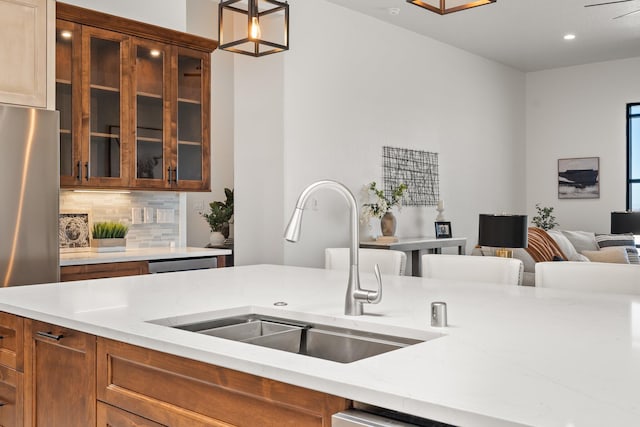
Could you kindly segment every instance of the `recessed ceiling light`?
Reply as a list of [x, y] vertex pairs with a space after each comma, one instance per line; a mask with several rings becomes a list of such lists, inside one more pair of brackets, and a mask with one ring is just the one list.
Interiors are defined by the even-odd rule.
[[392, 7], [388, 9], [389, 14], [395, 16], [395, 15], [399, 15], [400, 11], [400, 9], [396, 7]]
[[563, 36], [564, 40], [574, 40], [576, 38], [575, 34], [572, 34], [570, 33]]
[[65, 30], [63, 31], [61, 31], [60, 36], [65, 39], [70, 39], [72, 38], [72, 34], [71, 31]]

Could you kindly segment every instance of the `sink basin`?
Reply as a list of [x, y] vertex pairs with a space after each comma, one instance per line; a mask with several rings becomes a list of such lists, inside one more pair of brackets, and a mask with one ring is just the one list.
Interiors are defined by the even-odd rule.
[[342, 363], [348, 363], [406, 347], [425, 341], [416, 339], [381, 334], [300, 321], [256, 314], [248, 314], [192, 323], [174, 325], [173, 328], [276, 349]]

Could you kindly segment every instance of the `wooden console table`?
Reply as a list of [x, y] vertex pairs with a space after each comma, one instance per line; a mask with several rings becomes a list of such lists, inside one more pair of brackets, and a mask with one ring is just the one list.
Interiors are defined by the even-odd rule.
[[441, 249], [447, 247], [458, 247], [458, 255], [465, 255], [465, 250], [467, 237], [443, 238], [437, 239], [434, 237], [414, 237], [412, 238], [399, 238], [397, 242], [389, 243], [385, 243], [373, 241], [360, 241], [360, 248], [366, 248], [396, 250], [411, 253], [412, 271], [412, 276], [420, 276], [421, 263], [420, 256], [420, 251], [425, 250], [429, 253], [433, 253], [437, 254], [441, 253]]

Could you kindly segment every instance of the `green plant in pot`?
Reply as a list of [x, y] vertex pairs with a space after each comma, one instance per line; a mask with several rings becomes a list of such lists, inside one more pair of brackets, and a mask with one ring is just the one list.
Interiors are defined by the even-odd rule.
[[92, 229], [92, 237], [91, 246], [94, 251], [99, 252], [113, 252], [124, 251], [126, 248], [126, 241], [125, 237], [128, 231], [128, 227], [127, 225], [112, 221], [105, 221], [101, 222], [94, 222]]
[[532, 218], [532, 222], [536, 227], [541, 228], [546, 231], [552, 229], [559, 224], [555, 221], [556, 219], [553, 213], [554, 207], [541, 207], [540, 204], [536, 204], [537, 215]]
[[202, 217], [206, 220], [209, 225], [211, 231], [210, 242], [213, 245], [218, 245], [223, 243], [225, 239], [229, 237], [229, 225], [232, 220], [234, 209], [234, 193], [233, 189], [225, 188], [224, 190], [226, 198], [225, 202], [219, 201], [214, 201], [209, 204], [210, 209], [208, 213], [201, 213]]
[[377, 188], [377, 184], [375, 181], [368, 184], [366, 188], [367, 192], [366, 196], [369, 203], [362, 204], [362, 217], [367, 222], [372, 217], [380, 218], [382, 235], [386, 237], [394, 237], [397, 223], [395, 217], [390, 210], [394, 207], [401, 208], [404, 195], [408, 188], [406, 184], [402, 183], [391, 189], [391, 193], [387, 196], [383, 190]]

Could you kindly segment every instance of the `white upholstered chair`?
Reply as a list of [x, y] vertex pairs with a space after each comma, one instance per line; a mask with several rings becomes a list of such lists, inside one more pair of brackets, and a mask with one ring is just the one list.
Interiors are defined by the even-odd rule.
[[536, 287], [557, 288], [577, 291], [640, 294], [640, 265], [593, 262], [567, 262], [544, 262], [536, 263], [535, 270], [535, 279]]
[[523, 264], [521, 260], [510, 258], [504, 258], [489, 256], [474, 256], [454, 255], [428, 254], [422, 256], [422, 277], [449, 280], [471, 281], [510, 285], [521, 285], [523, 274]]
[[[379, 265], [381, 274], [394, 275], [404, 275], [406, 266], [406, 254], [400, 251], [377, 249], [359, 249], [359, 260], [360, 272], [373, 273], [375, 264]], [[337, 270], [349, 270], [349, 248], [325, 248], [325, 268]]]

